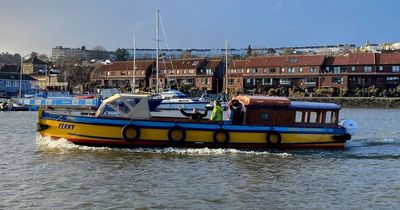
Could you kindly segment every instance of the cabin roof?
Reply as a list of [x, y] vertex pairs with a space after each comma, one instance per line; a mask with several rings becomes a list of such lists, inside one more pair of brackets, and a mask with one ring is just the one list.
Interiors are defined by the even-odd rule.
[[291, 102], [290, 101], [289, 99], [284, 97], [268, 96], [249, 96], [245, 95], [247, 96], [238, 96], [232, 99], [236, 99], [238, 100], [245, 105], [257, 105], [276, 106], [289, 106]]
[[292, 101], [290, 105], [290, 108], [293, 109], [297, 109], [316, 110], [340, 110], [341, 108], [342, 107], [338, 105], [333, 103], [328, 103], [310, 102]]

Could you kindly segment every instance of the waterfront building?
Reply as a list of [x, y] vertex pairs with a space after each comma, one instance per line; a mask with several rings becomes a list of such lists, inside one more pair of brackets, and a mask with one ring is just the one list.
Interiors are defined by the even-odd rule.
[[252, 57], [246, 60], [235, 60], [229, 65], [228, 72], [228, 92], [236, 91], [251, 90], [258, 93], [265, 92], [271, 88], [288, 87], [286, 88], [296, 87], [313, 90], [312, 89], [317, 87], [317, 83], [319, 71], [325, 60], [325, 56], [321, 55], [291, 55], [289, 56], [276, 56], [256, 57]]
[[80, 48], [67, 48], [60, 46], [55, 46], [57, 47], [52, 48], [52, 53], [51, 60], [54, 62], [61, 64], [67, 62], [72, 62], [80, 64], [86, 64], [90, 63], [91, 60], [98, 60], [115, 59], [114, 52], [110, 51], [102, 50], [87, 50], [84, 46]]
[[[320, 55], [290, 55], [250, 57], [246, 59], [235, 59], [229, 62], [227, 75], [225, 72], [225, 66], [221, 59], [212, 60], [205, 58], [197, 58], [162, 60], [159, 64], [158, 84], [160, 89], [179, 88], [185, 88], [210, 91], [211, 92], [224, 92], [227, 84], [228, 92], [232, 93], [237, 92], [266, 93], [271, 89], [283, 89], [287, 95], [290, 88], [312, 93], [319, 89], [329, 89], [332, 94], [338, 94], [343, 91], [362, 92], [361, 96], [365, 95], [370, 87], [393, 91], [399, 86], [400, 68], [400, 53], [371, 53], [359, 52], [332, 56]], [[132, 61], [116, 62], [106, 65], [101, 65], [98, 71], [94, 71], [92, 78], [100, 84], [109, 87], [124, 87], [131, 78]], [[153, 90], [157, 87], [155, 62], [151, 60], [144, 66], [138, 68], [143, 70], [138, 76], [137, 87]]]
[[[133, 65], [133, 61], [118, 61], [108, 64], [102, 64], [97, 66], [93, 71], [91, 75], [91, 80], [96, 82], [100, 86], [107, 88], [112, 88], [116, 87], [119, 88], [128, 87], [131, 83], [133, 79], [133, 74], [134, 70]], [[149, 80], [152, 68], [156, 63], [152, 60], [141, 60], [135, 62], [136, 66], [135, 71], [135, 84], [136, 88], [143, 89], [149, 86]]]
[[47, 63], [41, 60], [36, 57], [33, 57], [29, 59], [23, 61], [22, 65], [23, 74], [35, 74], [39, 72], [46, 72], [47, 70]]
[[20, 83], [21, 85], [21, 92], [24, 93], [30, 93], [35, 86], [36, 86], [36, 82], [35, 79], [27, 75], [22, 75], [21, 81], [20, 78], [20, 74], [18, 73], [8, 73], [0, 72], [0, 92], [4, 93], [9, 96], [16, 96], [19, 94], [20, 88]]

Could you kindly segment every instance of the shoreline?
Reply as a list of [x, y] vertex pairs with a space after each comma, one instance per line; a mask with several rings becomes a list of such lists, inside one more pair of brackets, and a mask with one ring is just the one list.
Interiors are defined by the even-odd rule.
[[294, 97], [289, 98], [294, 101], [320, 102], [331, 103], [335, 103], [341, 105], [342, 107], [349, 108], [400, 108], [400, 98], [396, 98], [374, 97], [304, 97], [300, 98]]

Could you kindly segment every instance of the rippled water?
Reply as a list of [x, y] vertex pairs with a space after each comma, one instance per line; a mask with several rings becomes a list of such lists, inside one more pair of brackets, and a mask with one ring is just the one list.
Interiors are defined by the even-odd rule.
[[56, 142], [45, 139], [36, 140], [35, 128], [36, 112], [0, 112], [0, 209], [52, 209], [57, 208], [74, 209], [78, 208], [117, 209], [123, 208], [182, 209], [361, 209], [396, 209], [400, 203], [400, 131], [399, 127], [400, 109], [344, 109], [340, 117], [355, 119], [359, 125], [359, 133], [349, 142], [344, 150], [269, 151], [261, 152], [215, 149], [117, 149], [76, 146], [67, 142]]

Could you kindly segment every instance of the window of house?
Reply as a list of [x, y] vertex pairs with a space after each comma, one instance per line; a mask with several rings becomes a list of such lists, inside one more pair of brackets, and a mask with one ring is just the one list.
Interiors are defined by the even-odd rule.
[[310, 69], [310, 73], [317, 73], [317, 68], [315, 67], [311, 67]]
[[343, 84], [343, 77], [333, 77], [332, 79], [332, 83], [335, 84]]
[[334, 67], [334, 73], [341, 73], [341, 67]]
[[121, 76], [123, 76], [127, 73], [123, 71], [121, 71], [120, 75], [121, 73]]
[[107, 76], [110, 76], [111, 74], [111, 72], [107, 72]]
[[294, 74], [295, 70], [295, 68], [293, 67], [289, 67], [288, 69], [288, 73], [293, 74]]
[[186, 74], [186, 70], [183, 70], [183, 74]]
[[272, 79], [270, 78], [263, 78], [262, 81], [263, 85], [267, 85], [272, 83]]
[[270, 73], [275, 73], [276, 71], [276, 69], [275, 68], [271, 68], [269, 69]]
[[250, 69], [248, 69], [247, 68], [246, 73], [250, 73]]
[[301, 66], [299, 69], [299, 72], [303, 72], [303, 68]]
[[366, 73], [370, 73], [372, 70], [372, 66], [364, 66], [364, 72]]
[[188, 72], [189, 74], [193, 74], [194, 72], [193, 68], [192, 70], [191, 68]]
[[258, 69], [252, 69], [252, 73], [255, 74], [258, 72]]
[[228, 84], [230, 85], [234, 85], [234, 79], [228, 79]]
[[356, 71], [356, 67], [354, 66], [352, 66], [351, 69], [352, 72]]
[[379, 66], [379, 71], [383, 71], [383, 66]]
[[283, 67], [281, 71], [284, 72], [285, 72], [285, 69]]
[[392, 72], [400, 72], [400, 66], [392, 66]]
[[176, 74], [180, 74], [180, 70], [176, 70]]

